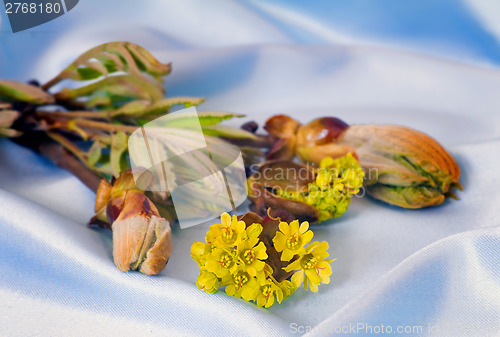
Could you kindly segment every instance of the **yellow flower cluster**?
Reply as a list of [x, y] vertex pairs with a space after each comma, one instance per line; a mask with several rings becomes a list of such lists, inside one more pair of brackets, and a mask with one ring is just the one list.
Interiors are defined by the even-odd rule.
[[276, 191], [278, 195], [285, 198], [306, 203], [318, 209], [319, 215], [319, 221], [323, 221], [332, 218], [338, 217], [345, 213], [354, 194], [358, 193], [363, 184], [364, 172], [352, 154], [348, 153], [346, 156], [335, 159], [328, 157], [324, 158], [320, 163], [320, 167], [316, 170], [316, 178], [314, 182], [309, 184], [307, 192], [289, 192], [280, 190]]
[[199, 288], [210, 293], [215, 293], [220, 287], [224, 287], [227, 294], [241, 298], [247, 301], [255, 301], [258, 306], [271, 307], [276, 301], [280, 303], [297, 289], [304, 282], [305, 289], [316, 292], [320, 283], [329, 283], [332, 271], [330, 266], [331, 260], [326, 259], [328, 244], [324, 242], [315, 242], [306, 247], [314, 235], [305, 221], [299, 226], [297, 219], [289, 224], [285, 222], [279, 223], [279, 229], [273, 239], [274, 249], [269, 250], [274, 254], [279, 254], [281, 261], [290, 262], [284, 269], [289, 275], [293, 273], [291, 281], [286, 279], [278, 282], [273, 276], [273, 269], [268, 260], [268, 248], [259, 238], [263, 229], [262, 224], [254, 223], [249, 226], [226, 213], [221, 215], [221, 223], [210, 226], [205, 238], [206, 243], [196, 242], [191, 246], [191, 256], [199, 264], [200, 272], [196, 283]]
[[261, 224], [255, 223], [247, 227], [243, 221], [238, 221], [236, 217], [225, 213], [221, 217], [221, 224], [211, 225], [205, 239], [207, 243], [195, 242], [191, 248], [191, 255], [200, 267], [200, 274], [197, 280], [197, 287], [210, 293], [215, 293], [219, 287], [225, 286], [226, 293], [249, 301], [255, 301], [258, 306], [270, 307], [276, 300], [280, 303], [294, 291], [291, 281], [278, 282], [272, 277], [273, 269], [265, 262], [268, 257], [266, 246], [259, 238], [263, 228]]

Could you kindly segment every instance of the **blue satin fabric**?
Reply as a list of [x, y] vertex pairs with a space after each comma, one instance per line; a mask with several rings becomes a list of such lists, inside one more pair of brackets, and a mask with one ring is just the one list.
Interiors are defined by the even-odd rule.
[[35, 77], [45, 82], [85, 49], [110, 40], [130, 40], [150, 49], [161, 61], [173, 63], [173, 73], [166, 78], [167, 95], [205, 96], [207, 100], [198, 110], [223, 110], [247, 114], [247, 118], [228, 123], [235, 126], [252, 119], [262, 123], [271, 114], [286, 113], [304, 122], [320, 116], [337, 116], [349, 123], [401, 124], [429, 133], [450, 150], [462, 169], [460, 200], [447, 200], [442, 206], [417, 211], [398, 209], [367, 198], [355, 198], [345, 216], [312, 228], [317, 239], [329, 241], [334, 261], [332, 282], [314, 294], [301, 289], [283, 303], [266, 310], [223, 294], [207, 295], [195, 286], [198, 269], [188, 252], [193, 241], [202, 241], [207, 227], [174, 228], [174, 249], [167, 268], [156, 277], [118, 272], [112, 261], [110, 232], [89, 229], [84, 225], [92, 215], [94, 195], [77, 180], [33, 153], [4, 139], [0, 143], [0, 336], [72, 336], [95, 335], [118, 336], [293, 336], [370, 335], [482, 337], [500, 335], [500, 211], [500, 180], [498, 176], [500, 141], [500, 93], [499, 7], [494, 1], [376, 1], [319, 1], [314, 3], [299, 1], [247, 2], [213, 1], [93, 1], [82, 1], [69, 13], [30, 32], [10, 34], [3, 15], [0, 42], [0, 76], [23, 80]]

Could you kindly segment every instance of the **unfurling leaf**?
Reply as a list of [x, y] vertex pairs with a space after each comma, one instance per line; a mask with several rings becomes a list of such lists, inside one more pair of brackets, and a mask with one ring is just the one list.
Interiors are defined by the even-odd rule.
[[[187, 129], [198, 128], [200, 124], [202, 127], [206, 127], [213, 126], [225, 120], [233, 118], [244, 117], [244, 115], [226, 112], [210, 111], [205, 112], [197, 112], [197, 118], [193, 118], [192, 114], [183, 112], [175, 113], [169, 115], [168, 122], [163, 126], [170, 128], [183, 128]], [[231, 128], [230, 131], [240, 131], [240, 129], [235, 129]]]
[[91, 80], [120, 71], [139, 77], [144, 77], [143, 72], [152, 76], [161, 82], [161, 77], [171, 72], [171, 65], [161, 63], [155, 58], [144, 48], [129, 42], [112, 42], [100, 45], [85, 52], [53, 79], [42, 87], [46, 89], [65, 79], [80, 80]]
[[165, 98], [157, 101], [151, 104], [147, 109], [146, 114], [153, 115], [163, 113], [169, 110], [172, 106], [181, 104], [185, 106], [189, 105], [190, 106], [194, 106], [198, 105], [204, 101], [204, 98], [186, 97], [174, 97], [172, 98]]
[[145, 113], [148, 106], [149, 106], [150, 102], [146, 100], [135, 100], [125, 104], [118, 109], [112, 112], [111, 115], [113, 117], [119, 116], [123, 116], [135, 118], [140, 117]]
[[250, 132], [245, 130], [228, 127], [220, 125], [202, 125], [203, 133], [208, 136], [221, 137], [232, 139], [257, 139], [256, 135]]
[[99, 97], [121, 97], [126, 101], [137, 99], [142, 99], [150, 101], [155, 101], [161, 99], [164, 95], [164, 89], [162, 85], [147, 78], [139, 78], [129, 75], [119, 75], [115, 76], [107, 77], [97, 82], [92, 83], [82, 87], [70, 89], [66, 88], [63, 89], [54, 96], [60, 100], [75, 100], [78, 98], [88, 97], [92, 100], [95, 100]]
[[101, 157], [102, 151], [102, 149], [99, 141], [95, 141], [88, 153], [88, 157], [87, 161], [89, 166], [92, 167], [96, 165]]
[[114, 176], [117, 177], [124, 171], [125, 167], [124, 159], [124, 155], [127, 150], [128, 146], [127, 141], [128, 141], [126, 133], [120, 132], [116, 132], [118, 133], [112, 134], [111, 143], [110, 162], [112, 170]]
[[[227, 112], [211, 111], [201, 111], [203, 112], [198, 112], [198, 116], [200, 121], [201, 126], [210, 126], [215, 125], [225, 120], [244, 117], [244, 115], [242, 114], [231, 113]], [[237, 130], [241, 130], [239, 129], [234, 129]]]
[[13, 101], [20, 101], [28, 103], [37, 104], [47, 104], [54, 103], [54, 99], [51, 95], [39, 88], [32, 85], [26, 84], [21, 82], [6, 80], [0, 80], [0, 98]]
[[[108, 116], [113, 118], [116, 117], [126, 117], [134, 119], [143, 118], [147, 120], [156, 118], [158, 114], [164, 114], [169, 112], [169, 110], [173, 105], [186, 104], [197, 105], [205, 100], [201, 98], [181, 97], [176, 97], [172, 98], [167, 98], [152, 102], [148, 100], [140, 99], [131, 101], [112, 111], [108, 111]], [[239, 115], [229, 114], [226, 118], [239, 117]], [[106, 105], [112, 104], [109, 100], [102, 102]], [[221, 119], [216, 122], [223, 120]]]

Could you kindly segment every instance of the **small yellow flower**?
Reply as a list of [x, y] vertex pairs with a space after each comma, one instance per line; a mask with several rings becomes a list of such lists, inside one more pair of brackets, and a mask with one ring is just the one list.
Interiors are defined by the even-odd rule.
[[263, 229], [262, 225], [258, 223], [253, 223], [253, 224], [247, 227], [245, 231], [248, 239], [258, 239]]
[[223, 213], [221, 216], [221, 224], [217, 224], [209, 226], [209, 232], [207, 235], [206, 239], [211, 241], [216, 246], [220, 248], [227, 247], [235, 247], [242, 240], [246, 237], [245, 224], [243, 221], [238, 221], [236, 216], [231, 217], [228, 213]]
[[198, 288], [207, 292], [211, 294], [212, 294], [218, 291], [219, 280], [215, 274], [202, 269], [200, 271], [200, 275], [198, 276], [196, 284]]
[[204, 267], [206, 262], [207, 258], [210, 254], [214, 248], [214, 246], [210, 243], [194, 242], [192, 246], [191, 247], [191, 257], [198, 263], [200, 267]]
[[258, 272], [262, 272], [264, 268], [265, 264], [264, 260], [268, 258], [268, 253], [267, 255], [265, 244], [260, 241], [257, 245], [258, 239], [248, 239], [241, 242], [238, 246], [238, 252], [240, 260], [244, 270], [248, 272], [252, 276], [256, 277]]
[[333, 260], [325, 259], [330, 255], [327, 251], [328, 247], [328, 243], [324, 241], [320, 243], [316, 241], [307, 247], [304, 255], [283, 269], [288, 272], [295, 270], [297, 270], [292, 276], [291, 281], [295, 287], [299, 287], [304, 282], [305, 289], [313, 292], [317, 292], [319, 283], [329, 284], [330, 280], [330, 275], [332, 274], [332, 270], [330, 264]]
[[216, 237], [214, 232], [215, 231], [209, 230], [206, 235], [205, 238], [205, 242], [208, 243], [213, 244], [215, 240], [215, 236]]
[[284, 280], [279, 283], [278, 284], [283, 293], [283, 299], [285, 299], [287, 298], [297, 289], [291, 281], [287, 280]]
[[259, 292], [256, 299], [257, 306], [262, 307], [263, 305], [266, 309], [271, 306], [275, 303], [275, 297], [279, 304], [283, 299], [283, 290], [272, 280], [268, 278], [261, 283], [260, 287]]
[[228, 274], [236, 271], [237, 267], [237, 260], [236, 251], [232, 250], [225, 249], [219, 248], [215, 248], [212, 252], [207, 258], [205, 266], [207, 270], [215, 274], [217, 277], [222, 278]]
[[304, 252], [304, 246], [309, 243], [313, 236], [313, 232], [309, 230], [309, 222], [304, 222], [299, 226], [298, 220], [294, 220], [289, 224], [282, 222], [279, 225], [279, 230], [273, 239], [274, 247], [278, 252], [282, 252], [281, 259], [283, 261], [290, 261], [295, 255], [299, 255]]
[[251, 301], [255, 300], [258, 294], [260, 288], [257, 280], [246, 272], [242, 270], [238, 270], [237, 272], [232, 274], [232, 283], [226, 286], [225, 290], [227, 294], [233, 296], [237, 297], [242, 298], [247, 301]]

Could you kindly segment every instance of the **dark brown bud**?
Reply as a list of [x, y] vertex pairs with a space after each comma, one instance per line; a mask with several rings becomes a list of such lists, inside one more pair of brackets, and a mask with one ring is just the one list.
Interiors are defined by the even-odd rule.
[[248, 179], [248, 183], [249, 199], [254, 203], [253, 207], [256, 212], [262, 215], [266, 214], [268, 208], [284, 210], [292, 214], [296, 219], [313, 222], [318, 220], [318, 210], [314, 207], [305, 203], [284, 198], [276, 194], [277, 190], [289, 193], [300, 193], [306, 191], [309, 183], [314, 182], [315, 178], [315, 174], [312, 167], [294, 162], [281, 160], [283, 161], [269, 161], [260, 166], [257, 172]]
[[275, 142], [267, 155], [267, 159], [270, 160], [278, 159], [289, 160], [295, 156], [296, 132], [301, 123], [285, 115], [277, 115], [268, 119], [264, 127], [267, 132], [275, 139]]

